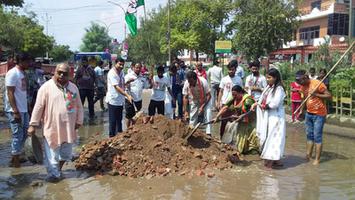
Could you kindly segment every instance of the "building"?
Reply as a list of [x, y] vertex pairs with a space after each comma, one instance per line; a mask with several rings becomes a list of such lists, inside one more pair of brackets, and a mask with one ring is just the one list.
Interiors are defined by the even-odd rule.
[[[301, 14], [299, 18], [301, 21], [301, 25], [294, 34], [293, 41], [287, 42], [282, 48], [270, 54], [270, 62], [274, 62], [280, 60], [295, 61], [303, 63], [306, 62], [312, 58], [312, 54], [316, 51], [319, 45], [323, 44], [325, 40], [329, 40], [331, 51], [335, 51], [344, 52], [347, 48], [346, 38], [348, 37], [349, 31], [349, 10], [350, 0], [303, 0], [300, 4], [298, 8]], [[354, 26], [353, 27], [353, 34], [355, 33]], [[352, 0], [354, 5], [355, 4], [355, 0]], [[353, 10], [353, 17], [354, 15], [354, 8]]]
[[[196, 52], [194, 51], [192, 51], [185, 49], [183, 50], [182, 50], [178, 56], [178, 59], [184, 61], [186, 65], [194, 65], [196, 62]], [[198, 60], [202, 62], [204, 66], [205, 65], [211, 65], [212, 63], [211, 57], [210, 59], [207, 55], [207, 54], [200, 52], [202, 53], [198, 53]]]

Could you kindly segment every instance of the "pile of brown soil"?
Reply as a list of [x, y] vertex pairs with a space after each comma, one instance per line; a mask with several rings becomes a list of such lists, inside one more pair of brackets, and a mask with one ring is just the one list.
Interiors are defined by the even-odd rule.
[[131, 128], [115, 137], [103, 140], [94, 142], [84, 146], [75, 164], [76, 168], [82, 170], [92, 170], [98, 172], [108, 172], [113, 175], [118, 175], [132, 177], [144, 177], [165, 176], [169, 174], [186, 175], [190, 175], [195, 174], [200, 176], [206, 174], [210, 177], [214, 176], [213, 169], [222, 169], [231, 168], [237, 159], [235, 152], [229, 145], [224, 145], [213, 139], [207, 138], [204, 133], [197, 131], [186, 141], [184, 139], [191, 130], [190, 128], [181, 121], [168, 119], [163, 116], [156, 116], [154, 124], [146, 124], [142, 123], [144, 117], [140, 117], [135, 125]]

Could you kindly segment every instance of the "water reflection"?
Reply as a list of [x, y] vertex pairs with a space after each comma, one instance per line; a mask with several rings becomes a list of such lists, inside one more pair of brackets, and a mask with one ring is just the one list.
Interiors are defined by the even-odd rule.
[[270, 176], [265, 176], [260, 179], [259, 179], [256, 190], [257, 191], [253, 192], [252, 197], [256, 199], [265, 199], [276, 200], [280, 199], [278, 194], [280, 189], [279, 188], [279, 182], [277, 179]]
[[[10, 157], [10, 147], [9, 142], [10, 134], [6, 131], [1, 130], [0, 139], [0, 162], [0, 199], [132, 199], [254, 199], [290, 199], [294, 200], [305, 199], [355, 199], [355, 164], [354, 155], [355, 149], [354, 140], [347, 138], [343, 138], [332, 135], [324, 135], [324, 151], [320, 166], [316, 167], [307, 162], [303, 159], [305, 152], [305, 137], [303, 127], [297, 128], [288, 127], [285, 158], [283, 159], [284, 167], [279, 170], [265, 170], [261, 160], [256, 156], [246, 156], [246, 164], [241, 164], [230, 170], [219, 172], [212, 178], [192, 176], [155, 178], [150, 180], [144, 179], [130, 179], [125, 177], [95, 176], [75, 171], [72, 163], [64, 167], [65, 180], [57, 184], [45, 184], [33, 187], [29, 184], [44, 178], [46, 173], [44, 166], [25, 164], [21, 169], [14, 169], [6, 167]], [[79, 147], [91, 140], [106, 138], [108, 130], [107, 119], [105, 117], [95, 125], [86, 126], [80, 129]]]

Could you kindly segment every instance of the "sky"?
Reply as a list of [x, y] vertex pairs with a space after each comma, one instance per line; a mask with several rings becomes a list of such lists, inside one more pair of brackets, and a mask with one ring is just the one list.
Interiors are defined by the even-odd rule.
[[[85, 32], [85, 28], [89, 27], [92, 21], [109, 28], [109, 35], [113, 38], [117, 38], [120, 43], [124, 38], [124, 29], [125, 23], [123, 9], [108, 2], [108, 0], [62, 0], [58, 1], [50, 0], [25, 0], [25, 4], [24, 8], [37, 14], [37, 19], [41, 25], [45, 27], [44, 33], [47, 33], [46, 26], [48, 19], [48, 34], [54, 37], [57, 43], [57, 44], [68, 45], [70, 46], [71, 50], [79, 50]], [[159, 7], [159, 5], [165, 6], [168, 0], [145, 0], [146, 10], [148, 12]], [[119, 4], [125, 9], [127, 9], [128, 3], [132, 0], [111, 0]], [[144, 16], [144, 11], [143, 7], [139, 7], [137, 13], [138, 18]], [[127, 29], [127, 35], [129, 32], [128, 27]]]

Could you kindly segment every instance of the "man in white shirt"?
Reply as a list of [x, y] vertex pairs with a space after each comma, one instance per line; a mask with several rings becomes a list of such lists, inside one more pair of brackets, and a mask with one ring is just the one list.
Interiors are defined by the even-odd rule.
[[[198, 77], [196, 73], [192, 71], [190, 71], [185, 74], [187, 79], [184, 84], [183, 91], [184, 100], [183, 101], [185, 114], [184, 116], [185, 120], [189, 119], [189, 124], [195, 126], [196, 126], [198, 122], [203, 122], [207, 120], [207, 112], [209, 104], [211, 97], [210, 90], [207, 83], [206, 79], [202, 77]], [[206, 134], [211, 135], [211, 123], [206, 128]], [[188, 110], [188, 104], [190, 109]]]
[[126, 85], [126, 89], [127, 93], [131, 95], [133, 99], [132, 103], [128, 102], [128, 100], [125, 101], [126, 116], [127, 120], [127, 128], [134, 124], [133, 118], [136, 114], [136, 112], [140, 111], [142, 107], [142, 95], [143, 89], [145, 89], [149, 88], [149, 84], [146, 78], [141, 75], [141, 69], [142, 65], [140, 63], [136, 63], [134, 67], [132, 72], [127, 74], [125, 77]]
[[228, 69], [228, 75], [222, 78], [220, 85], [219, 84], [220, 92], [218, 98], [218, 104], [219, 108], [223, 107], [223, 106], [231, 96], [232, 87], [236, 85], [243, 87], [243, 83], [242, 79], [238, 76], [235, 75], [236, 69], [237, 65], [238, 67], [238, 63], [236, 60], [232, 60], [228, 65], [227, 67]]
[[216, 60], [213, 67], [208, 69], [207, 74], [207, 76], [210, 82], [211, 94], [211, 98], [212, 108], [215, 110], [217, 110], [217, 98], [219, 94], [219, 87], [222, 77], [223, 77], [222, 68], [218, 66], [219, 62], [217, 61]]
[[97, 88], [96, 92], [96, 96], [94, 100], [94, 105], [99, 99], [100, 101], [100, 106], [103, 112], [104, 110], [105, 112], [104, 99], [105, 93], [105, 89], [106, 81], [105, 81], [103, 65], [104, 64], [102, 60], [101, 59], [98, 63], [98, 67], [97, 65], [94, 70], [95, 71], [96, 79], [96, 84]]
[[[228, 75], [222, 78], [220, 85], [220, 93], [218, 99], [218, 105], [220, 109], [224, 106], [231, 97], [232, 99], [232, 90], [233, 86], [238, 85], [242, 87], [243, 87], [243, 83], [242, 79], [238, 76], [236, 74], [236, 69], [238, 65], [238, 64], [237, 60], [233, 60], [227, 65], [228, 71]], [[220, 135], [223, 135], [226, 125], [228, 121], [226, 120], [222, 120], [221, 122], [220, 131]], [[228, 116], [228, 113], [224, 114]], [[225, 117], [224, 115], [221, 117]]]
[[238, 66], [236, 70], [236, 76], [238, 76], [243, 80], [245, 76], [244, 70], [242, 66], [238, 65]]
[[316, 72], [315, 67], [314, 69], [313, 67], [309, 69], [309, 79], [314, 80], [318, 78], [317, 74], [316, 76]]
[[[171, 89], [171, 85], [170, 81], [168, 77], [164, 76], [164, 72], [165, 70], [163, 66], [159, 66], [157, 69], [157, 75], [151, 77], [151, 85], [152, 91], [151, 100], [148, 109], [148, 114], [150, 118], [150, 123], [154, 122], [154, 116], [157, 110], [158, 115], [159, 114], [164, 115], [165, 113], [165, 105], [166, 89], [168, 90], [169, 94], [173, 97]], [[173, 101], [175, 101], [174, 98]]]
[[20, 167], [20, 157], [19, 157], [22, 152], [25, 141], [27, 137], [27, 130], [29, 126], [29, 119], [27, 99], [27, 83], [25, 74], [25, 70], [29, 67], [32, 61], [32, 57], [26, 53], [22, 53], [16, 57], [17, 65], [11, 69], [6, 73], [5, 79], [5, 83], [4, 108], [9, 124], [12, 134], [11, 150], [12, 158], [10, 163], [10, 167]]
[[109, 119], [109, 137], [114, 137], [118, 133], [122, 132], [122, 122], [123, 108], [125, 101], [125, 97], [130, 102], [132, 102], [132, 98], [129, 94], [125, 92], [125, 83], [123, 70], [124, 64], [124, 60], [121, 58], [117, 58], [114, 67], [109, 70], [107, 77], [107, 88], [106, 101], [108, 105]]
[[258, 61], [254, 61], [249, 63], [249, 67], [252, 73], [253, 74], [248, 75], [246, 79], [245, 85], [245, 89], [248, 93], [248, 94], [252, 96], [256, 102], [258, 101], [264, 89], [267, 85], [267, 82], [265, 76], [261, 75], [259, 71], [260, 69], [260, 64]]

